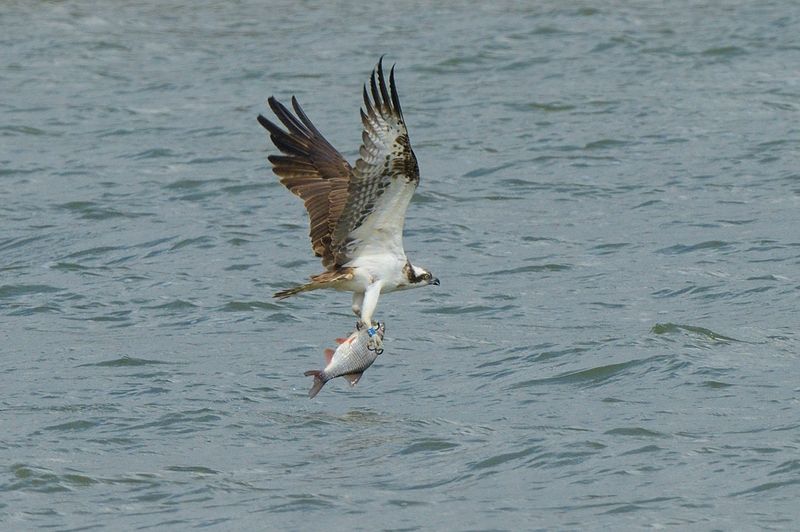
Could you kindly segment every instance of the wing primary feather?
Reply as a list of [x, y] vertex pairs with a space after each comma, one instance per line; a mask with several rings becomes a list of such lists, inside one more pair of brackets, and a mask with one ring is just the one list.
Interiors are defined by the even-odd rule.
[[378, 73], [378, 81], [381, 94], [382, 106], [386, 106], [388, 108], [390, 104], [390, 98], [387, 90], [385, 78], [383, 73], [382, 64], [382, 56], [378, 63], [377, 69]]
[[269, 132], [274, 144], [282, 151], [296, 155], [304, 153], [307, 149], [298, 139], [287, 133], [274, 123], [261, 115], [259, 115], [257, 119], [260, 124]]
[[398, 115], [402, 118], [402, 110], [400, 104], [399, 97], [396, 88], [395, 79], [394, 77], [395, 65], [393, 65], [390, 71], [390, 75], [389, 84], [391, 93], [391, 97], [392, 103]]
[[277, 133], [272, 133], [271, 136], [273, 142], [282, 152], [294, 155], [302, 155], [306, 150], [306, 145], [296, 138], [281, 132]]
[[286, 106], [271, 96], [268, 103], [276, 118], [274, 122], [261, 115], [257, 117], [259, 124], [266, 129], [273, 143], [282, 154], [269, 155], [268, 159], [283, 185], [303, 200], [309, 217], [309, 234], [314, 254], [322, 258], [323, 266], [329, 270], [336, 267], [335, 251], [332, 247], [332, 234], [345, 207], [349, 183], [353, 170], [346, 160], [325, 138], [306, 115], [296, 98], [292, 97], [291, 107]]
[[263, 116], [264, 115], [259, 114], [257, 118], [259, 124], [267, 130], [271, 134], [277, 134], [282, 132], [278, 126], [268, 119]]
[[266, 128], [264, 129], [270, 130], [270, 125], [273, 125], [272, 124], [267, 118], [260, 114], [259, 114], [257, 118], [257, 120], [262, 127]]
[[[363, 94], [364, 104], [368, 115], [374, 114], [374, 111], [370, 100], [367, 91], [366, 85], [365, 83], [363, 90]], [[362, 120], [363, 118], [363, 112], [362, 114]]]
[[307, 130], [302, 123], [297, 120], [285, 106], [273, 97], [269, 97], [268, 102], [272, 110], [285, 126], [290, 129], [291, 132], [308, 138]]
[[292, 106], [295, 112], [304, 125], [312, 132], [317, 136], [322, 137], [322, 135], [313, 124], [304, 112], [296, 98], [292, 95]]
[[383, 106], [381, 105], [380, 94], [376, 82], [376, 73], [374, 70], [370, 78], [370, 82], [372, 95], [375, 105], [379, 115], [383, 117]]

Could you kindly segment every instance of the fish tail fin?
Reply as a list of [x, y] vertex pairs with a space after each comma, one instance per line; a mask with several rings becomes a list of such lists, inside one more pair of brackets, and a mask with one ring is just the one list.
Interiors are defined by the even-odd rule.
[[314, 382], [308, 394], [310, 398], [314, 398], [322, 388], [326, 382], [323, 378], [322, 371], [318, 370], [309, 370], [304, 373], [305, 376], [314, 376]]

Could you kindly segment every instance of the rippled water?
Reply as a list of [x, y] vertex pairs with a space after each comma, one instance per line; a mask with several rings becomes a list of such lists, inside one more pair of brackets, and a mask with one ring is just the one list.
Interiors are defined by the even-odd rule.
[[[798, 302], [800, 251], [800, 47], [796, 36], [800, 18], [793, 2], [727, 2], [717, 7], [691, 2], [551, 2], [490, 4], [372, 2], [368, 6], [233, 2], [127, 4], [90, 2], [6, 2], [0, 10], [4, 58], [0, 80], [0, 354], [0, 524], [7, 529], [145, 528], [474, 530], [670, 528], [674, 529], [795, 529], [800, 513]], [[315, 293], [278, 303], [269, 296], [321, 270], [310, 254], [302, 205], [278, 184], [264, 158], [274, 151], [255, 119], [269, 97], [296, 94], [315, 123], [353, 161], [358, 150], [360, 87], [381, 53], [398, 65], [397, 82], [424, 179], [408, 215], [406, 248], [414, 261], [433, 270], [443, 286], [383, 296], [377, 317], [387, 322], [386, 350], [354, 390], [334, 381], [310, 402], [303, 371], [322, 365], [322, 350], [353, 326], [347, 294]]]

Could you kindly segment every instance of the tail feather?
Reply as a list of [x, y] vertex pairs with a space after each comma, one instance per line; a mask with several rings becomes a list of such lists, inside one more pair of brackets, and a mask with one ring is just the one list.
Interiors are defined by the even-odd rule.
[[314, 398], [319, 392], [327, 381], [323, 379], [322, 371], [318, 370], [309, 370], [304, 373], [305, 376], [314, 376], [314, 382], [308, 394], [310, 398]]
[[307, 284], [296, 286], [292, 288], [285, 290], [280, 291], [274, 294], [273, 297], [279, 299], [284, 299], [297, 294], [308, 291], [314, 290], [321, 287], [318, 283], [307, 283]]
[[311, 282], [278, 292], [273, 295], [273, 298], [284, 299], [296, 294], [303, 292], [326, 288], [336, 287], [339, 283], [352, 280], [355, 274], [354, 268], [349, 267], [339, 269], [325, 272], [311, 277]]

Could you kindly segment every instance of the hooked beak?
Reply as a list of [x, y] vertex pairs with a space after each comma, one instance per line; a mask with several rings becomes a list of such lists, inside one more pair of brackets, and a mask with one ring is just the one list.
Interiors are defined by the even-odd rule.
[[439, 286], [440, 284], [440, 282], [438, 278], [433, 278], [429, 283], [429, 284]]

